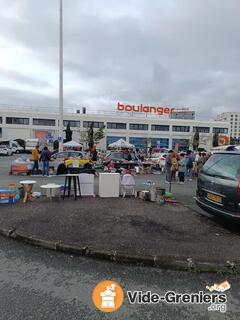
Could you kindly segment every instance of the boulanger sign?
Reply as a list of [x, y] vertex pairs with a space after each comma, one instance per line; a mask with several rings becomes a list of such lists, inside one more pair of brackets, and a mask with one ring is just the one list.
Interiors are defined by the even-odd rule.
[[170, 114], [175, 110], [175, 108], [165, 107], [146, 106], [142, 104], [138, 105], [131, 105], [125, 104], [118, 102], [117, 109], [118, 111], [125, 112], [145, 113], [155, 113], [159, 115]]

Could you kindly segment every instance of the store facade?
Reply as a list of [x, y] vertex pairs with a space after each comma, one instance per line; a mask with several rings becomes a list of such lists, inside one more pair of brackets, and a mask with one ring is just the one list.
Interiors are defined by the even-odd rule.
[[[73, 139], [78, 142], [82, 142], [82, 132], [86, 131], [93, 121], [95, 129], [99, 128], [105, 124], [105, 136], [98, 144], [98, 149], [107, 149], [108, 145], [121, 138], [133, 144], [140, 149], [146, 149], [147, 147], [174, 148], [181, 150], [187, 149], [191, 146], [194, 134], [198, 129], [200, 136], [200, 146], [208, 150], [212, 147], [212, 140], [214, 133], [229, 135], [229, 123], [221, 121], [206, 121], [179, 119], [172, 119], [158, 114], [154, 115], [136, 115], [133, 113], [128, 114], [119, 112], [105, 114], [101, 113], [95, 114], [74, 112], [64, 113], [64, 127], [69, 121], [73, 135]], [[19, 138], [24, 139], [40, 137], [47, 143], [51, 143], [58, 138], [58, 114], [53, 112], [47, 111], [22, 110], [19, 112], [8, 109], [0, 109], [0, 139], [7, 140]]]

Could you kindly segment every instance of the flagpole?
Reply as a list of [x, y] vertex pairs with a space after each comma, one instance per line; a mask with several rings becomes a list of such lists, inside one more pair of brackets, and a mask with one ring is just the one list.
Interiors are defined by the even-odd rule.
[[63, 11], [62, 0], [60, 0], [59, 7], [60, 11], [59, 22], [59, 130], [58, 135], [59, 147], [59, 151], [63, 151]]

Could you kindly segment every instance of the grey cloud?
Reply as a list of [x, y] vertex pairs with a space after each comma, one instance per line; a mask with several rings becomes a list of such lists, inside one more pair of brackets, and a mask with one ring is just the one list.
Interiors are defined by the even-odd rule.
[[52, 96], [48, 95], [43, 95], [39, 93], [21, 90], [0, 88], [0, 93], [1, 99], [0, 106], [14, 106], [18, 107], [19, 105], [19, 111], [21, 111], [21, 106], [25, 105], [28, 106], [35, 106], [50, 107], [54, 107], [58, 105], [58, 101], [57, 97]]
[[50, 85], [51, 84], [47, 81], [43, 79], [34, 78], [19, 72], [18, 72], [4, 68], [0, 68], [0, 73], [1, 77], [5, 77], [6, 81], [13, 81], [17, 83], [27, 85], [31, 87], [36, 87], [40, 89], [42, 88], [40, 87], [49, 87]]

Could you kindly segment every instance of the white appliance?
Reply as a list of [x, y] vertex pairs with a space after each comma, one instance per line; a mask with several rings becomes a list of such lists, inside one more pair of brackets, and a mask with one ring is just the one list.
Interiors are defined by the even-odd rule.
[[99, 176], [99, 197], [119, 197], [120, 185], [120, 174], [118, 173], [100, 173]]

